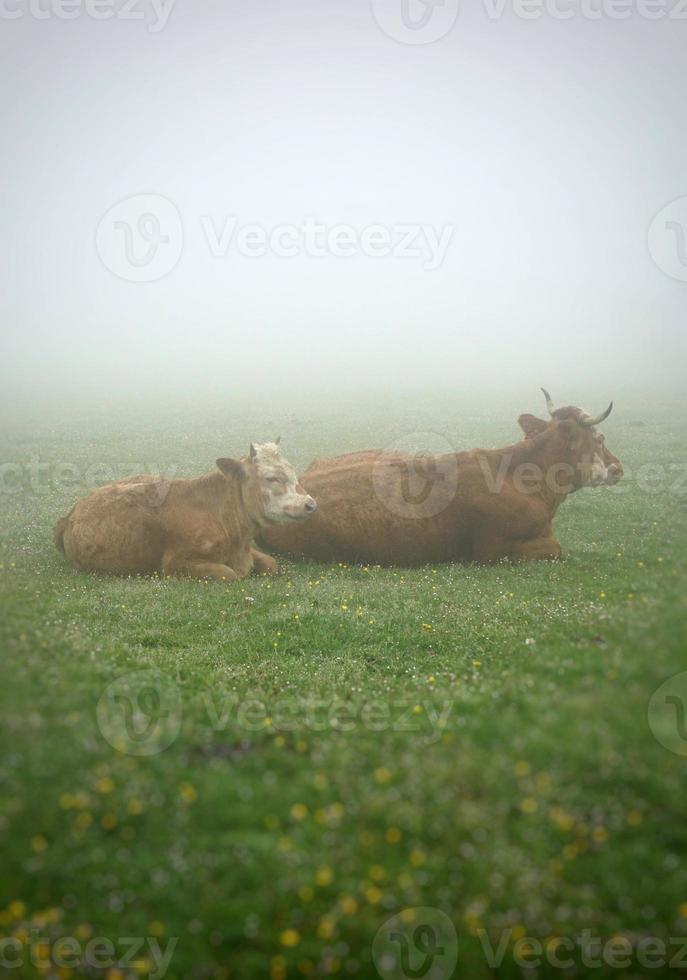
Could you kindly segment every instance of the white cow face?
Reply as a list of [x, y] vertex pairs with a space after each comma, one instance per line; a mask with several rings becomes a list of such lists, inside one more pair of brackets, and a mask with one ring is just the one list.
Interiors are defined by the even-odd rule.
[[277, 524], [301, 521], [312, 515], [317, 507], [316, 502], [299, 483], [297, 475], [290, 463], [281, 455], [277, 439], [276, 443], [251, 444], [249, 456], [241, 460], [217, 460], [217, 466], [227, 475], [232, 475], [241, 481], [244, 499], [251, 516], [260, 524]]

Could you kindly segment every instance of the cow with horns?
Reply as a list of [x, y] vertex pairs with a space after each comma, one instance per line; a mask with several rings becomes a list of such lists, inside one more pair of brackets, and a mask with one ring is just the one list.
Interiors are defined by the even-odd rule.
[[522, 441], [496, 450], [483, 449], [432, 456], [414, 456], [374, 449], [315, 461], [299, 479], [304, 489], [318, 500], [318, 513], [305, 524], [264, 529], [260, 538], [271, 550], [322, 561], [339, 560], [405, 565], [452, 561], [492, 562], [504, 559], [552, 559], [560, 556], [562, 548], [551, 532], [554, 516], [567, 495], [583, 487], [611, 486], [620, 480], [624, 470], [595, 428], [610, 415], [613, 404], [595, 418], [576, 406], [556, 408], [548, 392], [543, 389], [550, 418], [546, 420], [525, 413], [517, 420], [524, 434]]

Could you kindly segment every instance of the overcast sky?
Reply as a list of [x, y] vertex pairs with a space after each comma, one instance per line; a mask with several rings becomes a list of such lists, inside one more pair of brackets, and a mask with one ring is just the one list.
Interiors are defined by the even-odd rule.
[[433, 10], [416, 0], [168, 0], [136, 0], [136, 19], [100, 0], [102, 20], [75, 0], [67, 20], [54, 0], [2, 0], [0, 18], [3, 138], [0, 142], [2, 381], [5, 391], [84, 392], [215, 387], [309, 388], [494, 385], [597, 386], [601, 402], [611, 388], [681, 382], [687, 345], [686, 208], [687, 166], [685, 111], [686, 8], [681, 15], [674, 0], [652, 0], [662, 19], [647, 20], [640, 0], [625, 0], [628, 19], [594, 15], [602, 0], [556, 0], [567, 20], [542, 7], [541, 16], [529, 20], [508, 0], [499, 16], [497, 0], [465, 0], [457, 16], [451, 0]]

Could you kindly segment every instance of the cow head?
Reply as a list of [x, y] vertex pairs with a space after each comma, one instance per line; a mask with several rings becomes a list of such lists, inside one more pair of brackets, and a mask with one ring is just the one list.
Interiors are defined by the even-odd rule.
[[287, 460], [281, 455], [277, 441], [273, 443], [251, 444], [248, 456], [241, 459], [217, 459], [217, 466], [224, 475], [239, 481], [248, 512], [258, 525], [287, 523], [304, 520], [315, 512], [317, 506], [315, 501], [299, 483], [296, 472]]
[[575, 406], [568, 406], [556, 409], [548, 392], [542, 388], [550, 418], [549, 422], [530, 415], [521, 415], [518, 421], [527, 439], [532, 439], [546, 431], [557, 431], [565, 446], [567, 459], [575, 471], [570, 489], [575, 490], [585, 486], [615, 485], [622, 478], [624, 471], [619, 459], [606, 447], [604, 435], [596, 431], [596, 426], [608, 417], [613, 407], [612, 401], [604, 412], [595, 417]]

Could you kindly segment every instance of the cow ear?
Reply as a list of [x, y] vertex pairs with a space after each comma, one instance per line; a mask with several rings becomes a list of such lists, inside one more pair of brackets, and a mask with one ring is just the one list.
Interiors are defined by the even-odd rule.
[[235, 479], [244, 480], [246, 475], [245, 471], [241, 462], [237, 460], [229, 458], [220, 458], [215, 461], [218, 468], [224, 475], [234, 477]]
[[549, 423], [530, 414], [521, 414], [518, 419], [518, 423], [523, 431], [526, 438], [532, 438], [546, 428]]

